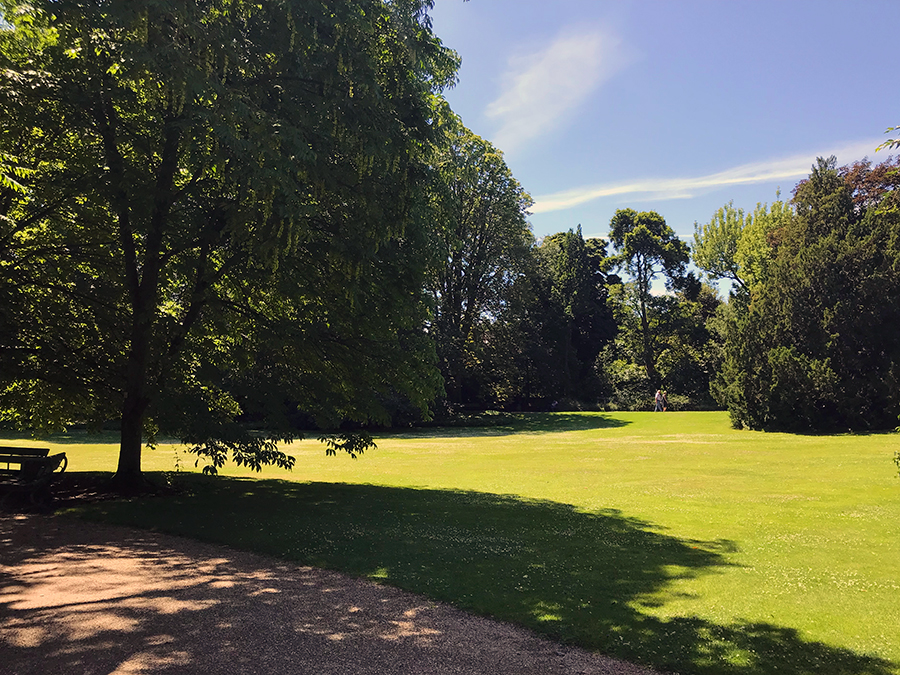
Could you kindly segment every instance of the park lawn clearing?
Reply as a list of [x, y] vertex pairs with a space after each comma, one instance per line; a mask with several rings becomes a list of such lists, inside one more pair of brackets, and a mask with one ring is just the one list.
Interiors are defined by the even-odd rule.
[[[261, 476], [229, 467], [218, 479], [174, 470], [175, 462], [194, 472], [192, 457], [168, 444], [145, 452], [145, 467], [185, 488], [182, 494], [143, 500], [102, 503], [73, 509], [77, 515], [185, 535], [376, 579], [480, 613], [525, 625], [565, 642], [682, 673], [820, 673], [863, 674], [900, 673], [900, 482], [892, 457], [900, 439], [896, 434], [805, 436], [732, 430], [725, 413], [568, 413], [498, 417], [495, 427], [415, 430], [378, 436], [378, 447], [355, 460], [345, 456], [328, 458], [318, 441], [293, 444], [297, 465], [292, 473], [267, 468]], [[58, 440], [71, 461], [69, 471], [109, 470], [115, 465], [116, 445], [73, 435]]]

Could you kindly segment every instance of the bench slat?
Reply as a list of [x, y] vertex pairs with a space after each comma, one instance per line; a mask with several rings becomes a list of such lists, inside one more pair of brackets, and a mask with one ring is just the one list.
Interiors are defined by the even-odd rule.
[[48, 456], [50, 451], [49, 448], [22, 447], [10, 446], [0, 446], [0, 455], [19, 455], [40, 457], [44, 457]]

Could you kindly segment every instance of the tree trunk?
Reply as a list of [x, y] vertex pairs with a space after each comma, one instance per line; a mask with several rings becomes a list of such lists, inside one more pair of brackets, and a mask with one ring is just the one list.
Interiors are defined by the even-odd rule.
[[128, 394], [123, 405], [121, 427], [120, 448], [117, 469], [113, 481], [117, 489], [124, 493], [134, 492], [142, 489], [145, 484], [141, 467], [143, 419], [146, 406], [142, 404], [138, 397]]
[[655, 368], [655, 361], [653, 353], [648, 317], [647, 316], [646, 306], [642, 298], [641, 305], [641, 320], [643, 351], [643, 358], [647, 376], [651, 385], [655, 388], [660, 386], [658, 374]]
[[[119, 216], [119, 234], [123, 252], [125, 277], [129, 290], [132, 313], [131, 337], [126, 372], [119, 459], [116, 473], [112, 481], [115, 489], [123, 493], [143, 492], [153, 488], [144, 478], [141, 469], [141, 459], [143, 423], [150, 401], [149, 367], [151, 354], [151, 340], [156, 319], [158, 292], [162, 262], [163, 239], [174, 197], [173, 190], [181, 132], [172, 119], [165, 129], [161, 161], [158, 169], [153, 208], [150, 218], [147, 236], [143, 240], [144, 251], [141, 256], [132, 227], [130, 198], [123, 182], [123, 160], [116, 143], [117, 118], [113, 107], [108, 104], [105, 114], [104, 138], [110, 165], [122, 171], [115, 179], [113, 200]], [[138, 264], [139, 256], [143, 258], [142, 264]]]
[[132, 338], [127, 368], [125, 394], [122, 410], [120, 448], [117, 470], [112, 482], [118, 491], [126, 494], [147, 491], [149, 484], [142, 475], [141, 460], [143, 441], [143, 421], [149, 404], [148, 389], [148, 368], [152, 322], [148, 320], [146, 311], [136, 312], [132, 332]]

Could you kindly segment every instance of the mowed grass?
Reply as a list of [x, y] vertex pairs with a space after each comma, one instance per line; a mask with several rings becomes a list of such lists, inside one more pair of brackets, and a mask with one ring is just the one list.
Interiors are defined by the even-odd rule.
[[[184, 473], [173, 476], [188, 491], [178, 496], [78, 508], [79, 516], [147, 527], [250, 549], [383, 581], [478, 612], [522, 624], [562, 641], [683, 673], [767, 674], [772, 673], [900, 674], [900, 480], [891, 458], [900, 444], [898, 434], [811, 436], [734, 431], [723, 413], [568, 413], [509, 417], [490, 428], [420, 430], [378, 437], [378, 447], [355, 460], [345, 456], [327, 457], [317, 440], [292, 445], [298, 464], [292, 473], [267, 468], [261, 476], [229, 467], [218, 479]], [[73, 471], [114, 469], [116, 446], [110, 443], [78, 443], [75, 436], [62, 440]], [[190, 457], [165, 444], [144, 454], [147, 469], [172, 472], [178, 454], [183, 468], [194, 470]]]

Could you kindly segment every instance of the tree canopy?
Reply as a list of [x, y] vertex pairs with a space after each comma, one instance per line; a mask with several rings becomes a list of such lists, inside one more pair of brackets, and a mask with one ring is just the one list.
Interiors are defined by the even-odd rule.
[[584, 239], [580, 227], [535, 240], [527, 219], [532, 200], [495, 147], [469, 130], [440, 96], [455, 81], [459, 60], [431, 31], [430, 0], [294, 0], [253, 5], [225, 0], [105, 3], [89, 0], [0, 1], [0, 423], [46, 432], [73, 423], [122, 425], [117, 479], [123, 488], [141, 486], [141, 445], [165, 436], [181, 439], [215, 472], [228, 458], [257, 469], [267, 463], [292, 466], [278, 442], [296, 438], [298, 417], [322, 428], [328, 452], [362, 453], [373, 441], [359, 428], [429, 416], [442, 393], [450, 411], [464, 406], [545, 409], [566, 405], [641, 407], [656, 387], [671, 387], [691, 406], [708, 406], [710, 390], [738, 427], [793, 429], [888, 428], [900, 414], [900, 305], [900, 161], [818, 162], [790, 199], [746, 211], [729, 202], [694, 230], [693, 261], [710, 282], [725, 279], [733, 284], [727, 304], [687, 269], [691, 250], [658, 213], [621, 209], [612, 216], [608, 240]]
[[693, 262], [713, 280], [728, 279], [743, 287], [747, 286], [739, 274], [739, 266], [736, 259], [737, 250], [744, 230], [744, 210], [733, 207], [733, 202], [730, 202], [717, 211], [710, 222], [702, 225], [694, 223], [694, 244], [691, 251]]
[[606, 271], [611, 264], [606, 255], [605, 243], [597, 239], [584, 240], [580, 227], [544, 238], [537, 252], [548, 297], [551, 314], [545, 318], [547, 331], [555, 338], [549, 343], [556, 355], [555, 369], [559, 380], [558, 396], [574, 399], [584, 395], [597, 398], [602, 392], [602, 374], [597, 371], [597, 357], [602, 348], [613, 339], [616, 333], [616, 325], [611, 311], [607, 304]]
[[709, 222], [702, 225], [695, 223], [694, 244], [691, 253], [692, 261], [712, 281], [726, 279], [736, 284], [739, 295], [748, 295], [752, 287], [764, 279], [771, 261], [773, 244], [772, 237], [789, 223], [794, 214], [791, 205], [777, 199], [772, 205], [758, 203], [753, 212], [745, 214], [743, 209], [735, 208], [732, 201], [718, 209]]
[[[253, 5], [222, 0], [164, 3], [110, 3], [46, 0], [20, 6], [6, 0], [1, 9], [10, 27], [0, 30], [0, 289], [4, 306], [0, 329], [4, 415], [26, 426], [49, 429], [70, 421], [122, 420], [118, 476], [124, 484], [139, 481], [142, 435], [175, 434], [219, 467], [229, 451], [240, 464], [291, 463], [274, 442], [292, 435], [285, 424], [285, 400], [324, 422], [384, 419], [383, 395], [396, 390], [424, 410], [439, 385], [430, 342], [424, 332], [424, 253], [429, 241], [421, 191], [432, 145], [435, 94], [454, 81], [458, 58], [431, 33], [427, 0], [265, 3]], [[266, 416], [267, 435], [254, 437], [234, 422], [252, 411]], [[334, 440], [335, 447], [359, 451], [363, 443]]]
[[771, 234], [772, 258], [765, 277], [752, 288], [748, 309], [734, 314], [728, 334], [725, 360], [717, 385], [720, 398], [728, 407], [736, 426], [793, 430], [880, 429], [895, 427], [900, 409], [900, 371], [900, 338], [895, 327], [900, 324], [900, 212], [897, 208], [897, 176], [891, 163], [873, 168], [867, 161], [838, 169], [834, 158], [819, 159], [808, 179], [798, 184], [792, 202], [796, 215]]
[[477, 378], [469, 378], [483, 346], [484, 328], [502, 312], [512, 286], [522, 273], [534, 239], [526, 217], [533, 200], [512, 175], [499, 150], [467, 129], [450, 109], [442, 109], [440, 119], [441, 137], [435, 157], [431, 204], [434, 222], [435, 267], [428, 284], [434, 310], [432, 333], [436, 343], [449, 402], [457, 403], [473, 395]]
[[655, 212], [637, 212], [632, 209], [621, 209], [616, 211], [610, 223], [610, 240], [616, 252], [615, 261], [619, 267], [627, 272], [634, 286], [634, 298], [640, 322], [640, 329], [643, 345], [643, 364], [648, 378], [653, 386], [659, 386], [659, 378], [656, 366], [650, 322], [651, 283], [659, 274], [664, 277], [667, 288], [674, 289], [682, 288], [689, 278], [686, 268], [689, 258], [689, 246], [681, 241], [662, 216]]

